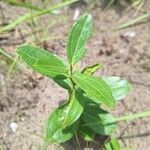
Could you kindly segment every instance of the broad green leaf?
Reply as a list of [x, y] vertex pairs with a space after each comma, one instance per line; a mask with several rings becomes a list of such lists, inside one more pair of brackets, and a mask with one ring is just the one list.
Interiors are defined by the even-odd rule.
[[26, 61], [26, 63], [30, 66], [35, 70], [41, 73], [42, 74], [52, 78], [57, 78], [63, 77], [63, 78], [68, 76], [69, 69], [68, 71], [68, 69], [65, 65], [58, 57], [51, 53], [47, 51], [40, 48], [27, 45], [24, 45], [17, 48], [17, 52], [22, 59]]
[[114, 139], [111, 139], [111, 145], [113, 149], [114, 150], [121, 150], [121, 148], [119, 142], [116, 138], [112, 138]]
[[78, 91], [73, 91], [70, 95], [70, 97], [68, 103], [64, 104], [63, 106], [56, 109], [51, 113], [48, 119], [46, 129], [46, 138], [50, 140], [52, 140], [58, 132], [60, 133], [59, 130], [65, 129], [65, 128], [70, 126], [76, 121], [77, 121], [83, 111], [84, 107], [84, 98], [80, 92], [80, 91], [76, 90]]
[[75, 83], [83, 90], [86, 92], [86, 95], [97, 103], [102, 104], [109, 108], [113, 108], [115, 105], [115, 100], [112, 95], [112, 93], [108, 85], [104, 82], [102, 78], [98, 77], [91, 76], [86, 74], [77, 74], [72, 77], [72, 78]]
[[116, 101], [123, 99], [130, 91], [131, 90], [131, 86], [129, 82], [126, 80], [116, 76], [111, 76], [109, 77], [103, 77], [102, 79], [107, 83], [111, 90], [114, 98], [115, 98]]
[[82, 73], [88, 74], [91, 75], [95, 73], [98, 69], [102, 67], [102, 65], [100, 64], [96, 64], [91, 66], [90, 66], [83, 69]]
[[85, 45], [87, 41], [90, 37], [92, 32], [92, 19], [91, 15], [87, 14], [83, 16], [78, 19], [73, 26], [69, 34], [67, 45], [67, 55], [68, 59], [71, 64], [74, 64], [82, 58], [86, 51]]
[[101, 109], [100, 109], [99, 105], [92, 103], [88, 103], [85, 107], [85, 109], [82, 115], [83, 119], [85, 123], [85, 125], [83, 125], [91, 129], [96, 133], [102, 135], [111, 135], [114, 130], [116, 126], [116, 124], [114, 123], [111, 124], [110, 122], [115, 122], [115, 118], [112, 115], [105, 111]]

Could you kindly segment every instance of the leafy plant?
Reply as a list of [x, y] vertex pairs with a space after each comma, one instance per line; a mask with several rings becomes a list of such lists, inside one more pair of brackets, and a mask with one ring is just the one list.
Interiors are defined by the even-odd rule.
[[61, 143], [66, 141], [70, 139], [75, 135], [81, 135], [84, 139], [91, 142], [96, 134], [105, 135], [111, 135], [115, 130], [117, 122], [119, 121], [136, 119], [136, 118], [150, 115], [150, 112], [139, 113], [139, 114], [120, 117], [121, 118], [116, 118], [107, 111], [114, 109], [119, 100], [123, 99], [130, 91], [131, 87], [128, 81], [119, 77], [99, 77], [93, 76], [94, 72], [98, 70], [101, 66], [97, 64], [87, 67], [83, 69], [76, 68], [75, 64], [85, 55], [86, 49], [85, 45], [91, 36], [92, 30], [92, 19], [91, 15], [87, 14], [81, 17], [76, 21], [71, 30], [69, 34], [67, 45], [67, 55], [68, 61], [66, 62], [58, 56], [47, 51], [41, 48], [28, 45], [23, 45], [17, 48], [17, 52], [26, 62], [30, 66], [35, 70], [48, 77], [49, 77], [62, 87], [68, 91], [68, 97], [65, 103], [57, 108], [49, 115], [46, 126], [45, 131], [45, 142], [56, 142]]

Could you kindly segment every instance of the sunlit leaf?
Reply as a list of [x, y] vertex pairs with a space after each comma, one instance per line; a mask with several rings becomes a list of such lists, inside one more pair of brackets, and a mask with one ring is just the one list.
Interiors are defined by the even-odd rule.
[[95, 73], [98, 69], [102, 67], [102, 65], [100, 64], [96, 64], [91, 66], [90, 66], [83, 69], [82, 73], [89, 74], [91, 75]]
[[83, 90], [85, 91], [86, 95], [97, 103], [102, 104], [109, 108], [113, 108], [115, 105], [115, 100], [112, 95], [112, 93], [109, 87], [100, 77], [96, 77], [85, 74], [77, 74], [72, 77], [72, 78], [75, 83]]
[[17, 52], [22, 59], [26, 61], [26, 63], [32, 67], [35, 70], [41, 73], [42, 74], [52, 78], [63, 77], [67, 77], [69, 72], [68, 68], [65, 65], [57, 56], [49, 52], [38, 47], [35, 47], [27, 45], [24, 45], [17, 48]]
[[121, 148], [119, 142], [116, 138], [112, 138], [111, 140], [104, 145], [105, 149], [106, 150], [121, 150]]
[[92, 32], [92, 19], [91, 15], [87, 14], [81, 17], [76, 21], [69, 34], [67, 45], [67, 53], [68, 59], [71, 64], [75, 64], [78, 60], [82, 58], [85, 53], [86, 50], [85, 45], [87, 41], [90, 37]]

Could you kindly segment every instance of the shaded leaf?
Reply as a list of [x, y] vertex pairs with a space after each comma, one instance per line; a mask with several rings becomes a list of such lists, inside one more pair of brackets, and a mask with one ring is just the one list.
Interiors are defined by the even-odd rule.
[[80, 131], [77, 131], [81, 134], [85, 141], [93, 141], [94, 137], [94, 133], [91, 129], [86, 126], [81, 126], [81, 128], [80, 126], [78, 130]]
[[66, 79], [62, 80], [63, 79], [59, 79], [55, 78], [57, 79], [53, 79], [58, 85], [65, 89], [70, 90], [72, 89], [72, 85], [70, 79]]
[[38, 47], [35, 47], [27, 45], [24, 45], [17, 48], [17, 52], [22, 59], [26, 61], [26, 63], [32, 67], [35, 70], [41, 73], [42, 74], [52, 78], [63, 77], [63, 78], [68, 76], [69, 69], [68, 71], [68, 69], [62, 61], [55, 55], [49, 52]]
[[78, 91], [73, 91], [70, 95], [70, 97], [68, 103], [64, 104], [63, 106], [56, 109], [51, 113], [48, 119], [46, 129], [46, 138], [50, 140], [51, 142], [54, 138], [56, 133], [57, 134], [61, 132], [59, 130], [65, 129], [65, 128], [70, 126], [76, 121], [77, 121], [83, 111], [84, 107], [84, 100], [82, 94]]
[[103, 77], [102, 79], [107, 83], [111, 90], [114, 98], [115, 98], [116, 101], [123, 99], [130, 91], [131, 90], [131, 86], [129, 82], [126, 80], [116, 76], [111, 76], [109, 77]]
[[84, 74], [77, 74], [72, 77], [72, 78], [75, 83], [82, 89], [86, 92], [86, 95], [97, 103], [99, 103], [103, 104], [107, 107], [112, 108], [115, 106], [115, 100], [112, 95], [112, 93], [109, 87], [100, 77], [96, 77]]
[[111, 124], [110, 122], [115, 122], [115, 118], [112, 115], [105, 111], [100, 108], [99, 105], [92, 103], [88, 103], [85, 108], [85, 112], [84, 110], [82, 117], [83, 115], [83, 119], [85, 123], [84, 127], [85, 126], [93, 130], [95, 133], [103, 135], [111, 135], [114, 130], [116, 126], [116, 124], [114, 123]]
[[68, 59], [71, 64], [75, 64], [76, 62], [82, 58], [86, 51], [85, 45], [87, 41], [90, 37], [92, 32], [92, 19], [91, 15], [87, 14], [83, 16], [78, 19], [73, 26], [69, 34], [67, 45], [67, 55]]

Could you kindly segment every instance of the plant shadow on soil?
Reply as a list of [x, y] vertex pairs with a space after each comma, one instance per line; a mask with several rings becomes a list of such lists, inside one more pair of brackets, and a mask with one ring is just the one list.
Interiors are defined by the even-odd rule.
[[73, 138], [69, 141], [60, 145], [66, 150], [71, 150], [69, 149], [73, 150], [82, 149], [87, 149], [85, 148], [96, 150], [100, 150], [102, 149], [105, 142], [106, 141], [110, 138], [107, 136], [99, 136], [99, 135], [95, 137], [93, 142], [86, 142], [81, 138], [79, 136], [78, 140], [76, 137]]

